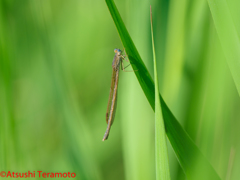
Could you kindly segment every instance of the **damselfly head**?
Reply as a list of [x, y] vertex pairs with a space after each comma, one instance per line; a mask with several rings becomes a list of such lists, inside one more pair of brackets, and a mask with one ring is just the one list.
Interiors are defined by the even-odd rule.
[[119, 55], [121, 55], [122, 51], [121, 50], [116, 48], [115, 50], [114, 48], [114, 52], [118, 54]]

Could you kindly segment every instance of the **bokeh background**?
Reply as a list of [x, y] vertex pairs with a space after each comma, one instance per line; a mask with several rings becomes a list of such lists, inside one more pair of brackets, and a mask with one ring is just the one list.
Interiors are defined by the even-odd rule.
[[[105, 118], [112, 72], [111, 64], [114, 56], [114, 48], [124, 49], [105, 2], [106, 1], [62, 0], [1, 0], [0, 5], [0, 170], [20, 172], [34, 171], [55, 172], [73, 172], [77, 175], [75, 179], [90, 180], [112, 179], [121, 180], [146, 180], [155, 179], [154, 143], [154, 114], [134, 74], [130, 72], [120, 72], [118, 99], [118, 106], [114, 123], [108, 141], [101, 141], [107, 126]], [[207, 1], [203, 0], [187, 1], [167, 0], [151, 1], [123, 0], [116, 3], [125, 24], [137, 48], [149, 71], [153, 75], [149, 9], [151, 3], [153, 9], [154, 31], [160, 88], [162, 94], [169, 107], [180, 123], [210, 162], [221, 178], [228, 180], [236, 180], [240, 178], [239, 132], [240, 122], [240, 100], [223, 53], [214, 25]], [[169, 144], [169, 153], [171, 178], [175, 180], [186, 178]], [[239, 34], [240, 33], [239, 8], [240, 4], [239, 0], [227, 0], [232, 15]]]

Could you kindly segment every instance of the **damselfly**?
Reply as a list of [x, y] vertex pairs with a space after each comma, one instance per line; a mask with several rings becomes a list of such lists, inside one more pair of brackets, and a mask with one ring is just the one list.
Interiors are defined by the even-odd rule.
[[113, 68], [111, 85], [110, 92], [107, 109], [106, 115], [107, 129], [104, 135], [103, 140], [104, 141], [108, 138], [111, 126], [113, 122], [115, 114], [117, 103], [117, 92], [119, 76], [120, 63], [123, 71], [124, 69], [123, 63], [123, 59], [125, 59], [125, 57], [126, 56], [122, 55], [122, 51], [119, 49], [114, 49], [115, 55], [112, 64], [112, 68]]

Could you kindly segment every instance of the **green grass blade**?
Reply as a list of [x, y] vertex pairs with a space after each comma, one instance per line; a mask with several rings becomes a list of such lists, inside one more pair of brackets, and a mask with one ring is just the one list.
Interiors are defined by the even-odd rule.
[[227, 3], [226, 0], [208, 0], [209, 5], [214, 22], [221, 45], [227, 61], [229, 67], [236, 86], [238, 91], [239, 96], [240, 94], [240, 46], [239, 37], [236, 29]]
[[150, 8], [151, 28], [152, 40], [153, 58], [154, 70], [155, 90], [155, 147], [156, 175], [156, 179], [159, 180], [170, 180], [170, 173], [169, 166], [168, 153], [166, 140], [166, 136], [164, 124], [161, 107], [159, 95], [158, 80], [157, 70], [156, 59], [153, 31], [152, 14], [151, 5]]
[[[160, 99], [165, 126], [167, 135], [175, 152], [182, 167], [186, 174], [189, 179], [220, 179], [215, 171], [208, 161], [202, 154], [198, 148], [190, 138], [183, 128], [181, 126], [169, 109], [160, 94]], [[155, 90], [154, 83], [133, 42], [121, 18], [116, 6], [112, 0], [106, 0], [106, 3], [116, 26], [122, 42], [124, 46], [133, 69], [138, 70], [134, 72], [153, 110], [155, 110]], [[199, 167], [196, 173], [192, 168], [192, 163], [194, 162], [199, 163]]]

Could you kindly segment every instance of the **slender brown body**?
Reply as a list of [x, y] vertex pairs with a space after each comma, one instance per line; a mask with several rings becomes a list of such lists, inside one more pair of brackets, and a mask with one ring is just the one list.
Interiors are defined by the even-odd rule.
[[119, 74], [120, 64], [122, 61], [123, 56], [122, 55], [122, 51], [119, 49], [114, 49], [115, 55], [112, 64], [112, 68], [113, 68], [111, 85], [109, 98], [108, 103], [108, 105], [106, 115], [106, 119], [108, 126], [107, 124], [107, 129], [104, 135], [103, 140], [104, 141], [108, 138], [111, 126], [113, 122], [115, 114], [117, 103], [117, 90], [118, 86]]

